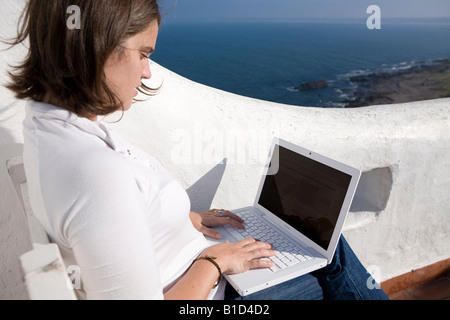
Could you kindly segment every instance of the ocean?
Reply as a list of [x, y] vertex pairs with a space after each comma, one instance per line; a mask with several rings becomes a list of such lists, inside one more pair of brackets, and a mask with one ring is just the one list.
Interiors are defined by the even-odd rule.
[[[430, 21], [418, 23], [383, 23], [380, 29], [369, 30], [364, 22], [360, 23], [292, 22], [202, 23], [194, 24], [168, 23], [161, 26], [155, 53], [152, 56], [152, 60], [182, 76], [203, 84], [234, 93], [254, 98], [298, 106], [329, 107], [344, 107], [347, 100], [354, 99], [355, 86], [349, 79], [355, 75], [365, 75], [379, 71], [390, 72], [407, 69], [412, 66], [432, 63], [437, 60], [450, 57], [450, 24]], [[328, 87], [320, 89], [300, 91], [294, 88], [311, 81], [327, 81]]]

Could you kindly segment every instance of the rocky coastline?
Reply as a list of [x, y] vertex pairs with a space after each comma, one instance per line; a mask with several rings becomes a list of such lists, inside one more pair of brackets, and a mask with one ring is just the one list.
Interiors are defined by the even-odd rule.
[[379, 71], [363, 75], [351, 76], [347, 79], [343, 87], [331, 85], [329, 81], [323, 80], [305, 82], [292, 89], [298, 91], [319, 91], [318, 96], [321, 96], [320, 90], [328, 88], [345, 93], [346, 98], [332, 101], [332, 103], [342, 107], [351, 108], [385, 104], [392, 104], [416, 101], [450, 97], [450, 58], [432, 61], [431, 63], [419, 63], [411, 67], [400, 70]]
[[346, 107], [350, 108], [384, 104], [392, 104], [440, 98], [450, 97], [450, 59], [435, 60], [432, 64], [414, 66], [405, 70], [393, 72], [380, 72], [367, 75], [355, 76], [351, 77], [350, 81], [358, 87], [353, 95], [354, 99], [345, 101]]
[[300, 91], [313, 90], [326, 88], [329, 86], [328, 82], [324, 80], [319, 80], [321, 81], [312, 81], [303, 83], [299, 86], [294, 89]]

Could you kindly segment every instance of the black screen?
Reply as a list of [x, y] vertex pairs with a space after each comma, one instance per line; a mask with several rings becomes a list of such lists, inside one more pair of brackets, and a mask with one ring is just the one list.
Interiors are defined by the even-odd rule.
[[312, 240], [326, 250], [330, 241], [350, 182], [351, 176], [280, 146], [276, 145], [271, 164], [277, 163], [278, 170], [275, 174], [266, 176], [258, 203]]

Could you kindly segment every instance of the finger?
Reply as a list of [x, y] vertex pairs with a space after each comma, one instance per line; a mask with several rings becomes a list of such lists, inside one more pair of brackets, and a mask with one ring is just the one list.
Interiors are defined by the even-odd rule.
[[222, 212], [222, 214], [226, 211], [222, 209], [211, 209], [206, 212], [208, 213], [216, 216], [220, 216], [220, 212]]
[[238, 229], [245, 229], [244, 225], [243, 225], [239, 222], [228, 217], [219, 217], [216, 222], [217, 222], [218, 225], [230, 225]]
[[274, 266], [275, 265], [274, 262], [271, 261], [267, 259], [254, 259], [250, 261], [249, 266], [250, 269], [266, 268], [270, 268]]
[[223, 216], [224, 216], [228, 217], [242, 224], [243, 222], [244, 224], [244, 220], [235, 214], [227, 210], [225, 210]]
[[[276, 251], [271, 250], [273, 246], [270, 243], [262, 242], [259, 241], [254, 239], [256, 241], [252, 243], [249, 243], [245, 246], [249, 253], [250, 252], [256, 253], [256, 255], [257, 256], [253, 256], [253, 258], [260, 257], [265, 257], [268, 255], [263, 255], [267, 253], [268, 251], [270, 255]], [[259, 250], [260, 251], [264, 251], [265, 253], [258, 255]]]
[[[272, 248], [274, 247], [272, 243], [266, 242], [270, 247], [270, 249], [274, 249]], [[260, 240], [255, 238], [256, 241], [259, 242], [264, 242]]]
[[217, 216], [219, 211], [218, 209], [211, 209], [207, 211], [207, 213]]
[[276, 251], [272, 250], [273, 246], [269, 243], [264, 242], [260, 242], [252, 238], [248, 238], [241, 241], [236, 244], [239, 244], [243, 253], [244, 253], [248, 260], [252, 260], [258, 258], [271, 257], [276, 255], [277, 253]]
[[269, 258], [275, 256], [276, 254], [273, 250], [263, 249], [259, 249], [251, 252], [250, 255], [251, 259], [249, 261], [249, 266], [250, 268], [255, 267], [271, 267], [273, 266], [272, 261], [267, 258]]
[[256, 242], [256, 240], [252, 238], [247, 238], [245, 239], [244, 239], [236, 243], [238, 245], [242, 247], [245, 247]]
[[222, 234], [221, 233], [209, 228], [205, 226], [203, 226], [200, 228], [200, 232], [201, 232], [205, 235], [215, 239], [220, 239], [222, 238]]
[[223, 217], [227, 217], [236, 221], [240, 223], [240, 224], [244, 223], [244, 220], [235, 214], [228, 210], [220, 209], [212, 209], [208, 211], [208, 212], [215, 215], [216, 216]]

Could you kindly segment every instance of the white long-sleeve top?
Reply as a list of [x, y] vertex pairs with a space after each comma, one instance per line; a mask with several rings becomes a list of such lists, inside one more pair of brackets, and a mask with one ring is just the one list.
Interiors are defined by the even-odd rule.
[[[82, 289], [78, 292], [82, 298], [93, 299], [163, 299], [163, 294], [189, 267], [195, 257], [208, 246], [207, 240], [193, 226], [189, 218], [190, 202], [185, 190], [154, 158], [122, 139], [100, 121], [92, 121], [53, 105], [30, 101], [26, 108], [26, 117], [24, 121], [24, 164], [29, 188], [31, 205], [35, 215], [45, 228], [51, 240], [59, 245], [66, 265], [76, 265], [81, 269]], [[222, 295], [216, 292], [216, 299]]]

